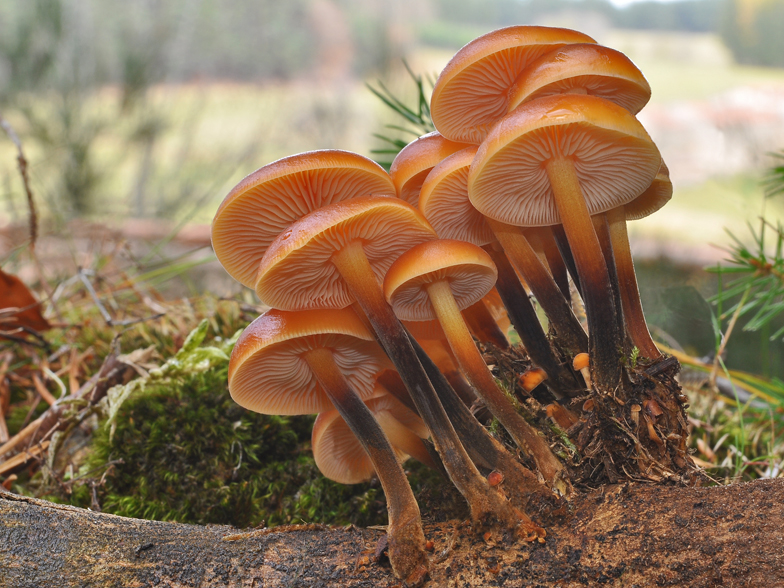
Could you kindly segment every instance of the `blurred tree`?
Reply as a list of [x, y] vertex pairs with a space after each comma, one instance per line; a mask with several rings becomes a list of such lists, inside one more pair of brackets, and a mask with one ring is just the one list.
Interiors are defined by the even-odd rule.
[[[26, 134], [33, 137], [52, 159], [59, 171], [55, 189], [63, 198], [49, 203], [65, 216], [82, 215], [90, 211], [92, 195], [100, 180], [100, 174], [93, 161], [92, 144], [104, 125], [86, 106], [86, 94], [101, 78], [99, 63], [93, 57], [89, 31], [92, 22], [84, 12], [85, 4], [74, 0], [69, 5], [62, 0], [32, 0], [4, 13], [9, 16], [0, 32], [0, 61], [5, 78], [0, 89], [0, 106], [15, 109], [23, 115], [27, 125]], [[40, 98], [44, 96], [51, 99], [47, 104]]]
[[722, 28], [722, 37], [739, 63], [776, 67], [784, 67], [784, 36], [781, 29], [784, 24], [784, 0], [729, 0]]
[[506, 26], [516, 24], [531, 24], [545, 15], [565, 11], [593, 12], [607, 18], [610, 24], [617, 28], [652, 30], [674, 30], [698, 32], [716, 31], [719, 27], [721, 10], [724, 0], [683, 0], [667, 3], [652, 1], [635, 3], [622, 8], [616, 7], [607, 0], [436, 0], [439, 14], [442, 19], [455, 23], [490, 26]]

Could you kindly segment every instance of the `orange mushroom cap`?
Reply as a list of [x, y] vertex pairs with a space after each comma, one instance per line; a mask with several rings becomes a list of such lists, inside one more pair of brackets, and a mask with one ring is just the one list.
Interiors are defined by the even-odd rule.
[[647, 217], [662, 208], [672, 198], [673, 188], [666, 165], [662, 162], [660, 169], [650, 186], [645, 191], [632, 201], [624, 205], [624, 212], [627, 220], [638, 220]]
[[436, 234], [424, 218], [411, 206], [398, 198], [376, 197], [362, 197], [323, 207], [303, 217], [278, 237], [261, 260], [256, 286], [256, 291], [261, 300], [272, 307], [285, 309], [342, 308], [352, 304], [353, 298], [340, 274], [330, 260], [334, 253], [350, 242], [361, 240], [368, 259], [380, 283], [390, 265], [403, 253], [415, 245], [436, 238]]
[[482, 214], [474, 208], [468, 197], [467, 182], [469, 168], [478, 149], [476, 145], [457, 152], [444, 159], [430, 171], [422, 185], [419, 195], [419, 209], [442, 239], [453, 239], [469, 242], [481, 246], [495, 241], [495, 237]]
[[557, 94], [582, 93], [600, 97], [611, 101], [635, 114], [639, 112], [651, 98], [651, 88], [641, 72], [628, 57], [616, 50], [594, 44], [579, 43], [565, 46], [547, 53], [528, 65], [509, 92], [509, 111], [514, 110], [519, 105], [541, 97]]
[[[372, 478], [375, 471], [372, 462], [359, 441], [339, 414], [337, 410], [333, 409], [319, 414], [314, 423], [311, 439], [311, 445], [317, 467], [325, 477], [341, 484], [355, 484], [367, 481]], [[398, 449], [393, 446], [396, 458], [400, 461], [404, 461], [405, 457]]]
[[338, 366], [351, 386], [362, 399], [373, 396], [376, 374], [392, 366], [373, 335], [351, 309], [331, 310], [289, 312], [271, 309], [251, 323], [241, 335], [231, 355], [228, 377], [230, 394], [236, 402], [247, 409], [264, 414], [292, 415], [322, 412], [333, 408], [332, 403], [302, 356], [310, 350], [325, 347], [331, 350]]
[[547, 375], [545, 371], [540, 368], [532, 368], [519, 376], [519, 382], [522, 388], [527, 392], [531, 392], [538, 386], [547, 379]]
[[412, 336], [425, 348], [425, 342], [431, 341], [438, 342], [446, 342], [446, 336], [439, 321], [435, 319], [423, 321], [413, 321], [403, 320], [402, 322]]
[[219, 207], [212, 224], [212, 244], [219, 261], [233, 278], [246, 286], [253, 288], [259, 263], [264, 253], [273, 240], [293, 222], [317, 208], [335, 202], [368, 195], [395, 195], [395, 189], [389, 176], [378, 164], [358, 154], [339, 150], [322, 150], [293, 155], [270, 163], [245, 178], [228, 194]]
[[585, 369], [589, 367], [589, 353], [578, 353], [573, 359], [572, 364], [574, 369], [578, 371]]
[[405, 320], [430, 320], [436, 317], [425, 286], [435, 281], [448, 280], [451, 289], [458, 308], [463, 309], [475, 303], [488, 293], [494, 285], [497, 277], [497, 271], [489, 255], [482, 249], [469, 243], [453, 240], [439, 240], [422, 243], [400, 256], [387, 273], [384, 283], [385, 296], [397, 315]]
[[570, 43], [594, 43], [593, 39], [582, 33], [567, 29], [537, 26], [512, 26], [487, 33], [470, 42], [456, 53], [444, 69], [436, 82], [431, 99], [431, 114], [436, 129], [444, 136], [455, 141], [478, 144], [483, 141], [490, 127], [508, 112], [508, 90], [529, 63], [544, 53]]
[[445, 138], [437, 132], [431, 132], [411, 142], [398, 153], [390, 167], [390, 176], [395, 186], [398, 197], [416, 207], [418, 203], [420, 190], [423, 182], [431, 169], [445, 158], [468, 146], [464, 143], [451, 141]]
[[508, 224], [520, 226], [545, 226], [561, 223], [545, 167], [546, 162], [555, 157], [565, 156], [573, 162], [589, 213], [596, 214], [630, 202], [649, 187], [661, 164], [661, 156], [642, 125], [626, 110], [604, 99], [585, 95], [555, 95], [541, 98], [522, 105], [498, 122], [479, 149], [469, 172], [468, 189], [471, 202], [484, 215]]

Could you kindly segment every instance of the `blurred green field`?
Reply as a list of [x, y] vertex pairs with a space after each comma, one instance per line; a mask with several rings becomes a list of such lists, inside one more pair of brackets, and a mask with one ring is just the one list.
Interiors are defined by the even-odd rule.
[[[328, 84], [301, 81], [260, 84], [218, 83], [154, 86], [148, 93], [146, 115], [163, 127], [152, 146], [133, 137], [139, 126], [121, 118], [118, 90], [106, 87], [91, 99], [90, 112], [103, 126], [92, 149], [95, 167], [100, 173], [93, 217], [116, 218], [141, 212], [145, 215], [208, 224], [218, 203], [238, 180], [262, 165], [289, 154], [320, 148], [342, 148], [369, 155], [372, 148], [382, 145], [371, 134], [382, 131], [384, 124], [397, 122], [359, 80]], [[733, 65], [719, 55], [709, 64], [698, 61], [716, 53], [717, 39], [710, 35], [674, 36], [681, 47], [693, 42], [693, 50], [683, 59], [673, 59], [673, 48], [665, 52], [650, 50], [671, 33], [609, 32], [607, 42], [613, 41], [636, 59], [653, 86], [653, 105], [703, 99], [739, 85], [784, 84], [784, 70]], [[700, 185], [676, 186], [676, 194], [671, 204], [652, 218], [637, 224], [635, 231], [642, 235], [698, 243], [723, 241], [723, 226], [738, 231], [763, 212], [763, 200], [755, 169], [737, 176], [710, 180]], [[11, 144], [0, 142], [0, 222], [23, 219], [26, 214]], [[57, 153], [44, 153], [34, 140], [25, 140], [35, 189], [50, 211], [58, 210]], [[407, 57], [414, 72], [437, 73], [453, 53], [451, 49], [424, 46]], [[383, 81], [394, 92], [413, 101], [414, 87], [401, 65], [383, 76]], [[21, 116], [11, 110], [4, 113], [23, 137], [29, 134]], [[36, 97], [39, 109], [57, 108], [57, 104], [47, 104], [46, 98]], [[779, 203], [769, 202], [768, 211], [780, 211]]]

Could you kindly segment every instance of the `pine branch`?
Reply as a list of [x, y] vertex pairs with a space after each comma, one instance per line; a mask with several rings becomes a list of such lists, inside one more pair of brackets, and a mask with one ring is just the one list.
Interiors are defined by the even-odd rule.
[[784, 195], [784, 149], [778, 152], [770, 153], [776, 162], [768, 171], [763, 181], [766, 196], [769, 197]]
[[[727, 231], [733, 243], [724, 249], [729, 254], [725, 262], [727, 266], [720, 264], [708, 271], [721, 274], [734, 274], [738, 276], [727, 283], [709, 301], [722, 306], [729, 305], [719, 316], [720, 320], [730, 316], [747, 317], [744, 331], [756, 331], [764, 327], [784, 312], [784, 226], [779, 222], [775, 225], [766, 219], [761, 217], [758, 231], [748, 225], [754, 246], [747, 246], [731, 232]], [[771, 341], [784, 336], [784, 326], [771, 336]], [[730, 305], [738, 296], [742, 296], [741, 300]], [[773, 248], [769, 246], [771, 235], [774, 242]]]
[[[432, 76], [424, 76], [416, 74], [412, 71], [407, 62], [402, 60], [407, 72], [417, 89], [417, 103], [413, 106], [408, 105], [400, 99], [381, 81], [377, 80], [377, 87], [367, 83], [367, 88], [398, 116], [404, 119], [406, 126], [398, 124], [385, 125], [385, 128], [412, 136], [412, 140], [435, 130], [431, 117], [428, 96], [432, 90], [435, 80]], [[393, 146], [371, 150], [374, 155], [383, 155], [378, 163], [388, 170], [393, 159], [402, 148], [408, 144], [402, 139], [376, 133], [373, 136]]]

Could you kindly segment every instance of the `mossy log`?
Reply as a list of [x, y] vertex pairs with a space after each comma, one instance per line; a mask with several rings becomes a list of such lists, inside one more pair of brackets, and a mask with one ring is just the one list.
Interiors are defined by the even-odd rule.
[[[544, 543], [508, 543], [502, 538], [477, 538], [460, 522], [425, 524], [425, 533], [434, 543], [430, 586], [694, 586], [772, 586], [784, 581], [784, 479], [709, 488], [636, 484], [609, 486], [575, 496], [567, 512], [547, 524], [548, 537]], [[123, 518], [1, 492], [0, 497], [0, 587], [78, 586], [103, 587], [125, 586], [272, 587], [294, 586], [347, 587], [361, 586], [388, 587], [398, 585], [385, 561], [377, 562], [375, 554], [383, 532], [374, 529], [303, 527], [254, 532], [236, 537], [238, 530], [223, 526], [198, 526]]]

